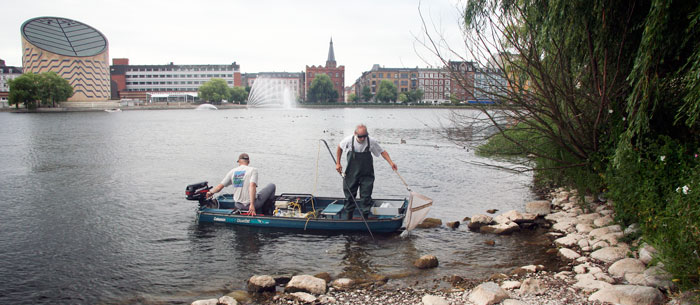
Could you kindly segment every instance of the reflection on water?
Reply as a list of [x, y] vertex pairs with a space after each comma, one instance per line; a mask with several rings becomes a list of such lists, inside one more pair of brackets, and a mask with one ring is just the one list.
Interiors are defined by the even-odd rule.
[[[216, 111], [127, 111], [117, 116], [106, 113], [0, 114], [0, 153], [4, 156], [0, 168], [0, 209], [0, 272], [4, 279], [0, 284], [0, 303], [184, 303], [245, 287], [245, 280], [253, 274], [284, 275], [325, 272], [356, 277], [378, 274], [427, 278], [455, 274], [469, 278], [480, 277], [545, 258], [543, 246], [526, 242], [531, 238], [489, 236], [444, 228], [417, 230], [407, 239], [395, 234], [377, 236], [375, 243], [366, 234], [335, 234], [198, 224], [195, 220], [196, 203], [184, 200], [184, 186], [204, 179], [215, 185], [234, 165], [237, 154], [249, 152], [252, 165], [259, 168], [261, 184], [276, 182], [279, 192], [314, 193], [319, 196], [337, 196], [342, 193], [342, 184], [329, 157], [321, 150], [319, 138], [335, 145], [362, 121], [390, 154], [413, 189], [436, 200], [429, 216], [452, 222], [492, 208], [501, 210], [520, 209], [531, 196], [528, 187], [532, 177], [478, 167], [464, 161], [492, 162], [442, 138], [436, 130], [448, 112], [440, 110], [374, 109], [238, 109]], [[376, 160], [375, 197], [407, 197], [404, 186], [383, 160]], [[417, 272], [411, 263], [423, 254], [434, 254], [440, 259], [440, 268]], [[495, 239], [496, 246], [484, 245], [484, 239]]]

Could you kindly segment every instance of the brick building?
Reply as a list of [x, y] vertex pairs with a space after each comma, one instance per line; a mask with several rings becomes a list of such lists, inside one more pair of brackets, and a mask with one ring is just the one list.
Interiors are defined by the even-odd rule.
[[464, 102], [474, 100], [474, 80], [476, 67], [474, 62], [462, 61], [449, 61], [446, 68], [450, 75], [451, 81], [451, 99], [458, 102]]
[[449, 72], [444, 69], [432, 68], [426, 68], [424, 69], [419, 69], [419, 87], [423, 92], [423, 97], [420, 103], [433, 104], [440, 104], [450, 102], [450, 98], [452, 93], [451, 77]]
[[172, 63], [165, 65], [130, 65], [127, 58], [114, 58], [110, 71], [112, 88], [111, 93], [111, 99], [133, 99], [145, 101], [154, 101], [158, 99], [180, 101], [190, 101], [196, 99], [199, 86], [214, 78], [224, 79], [230, 87], [241, 86], [241, 79], [240, 66], [234, 62], [228, 65], [176, 65]]
[[369, 87], [372, 94], [375, 95], [382, 80], [392, 81], [397, 88], [398, 93], [407, 92], [418, 89], [418, 68], [388, 68], [382, 67], [378, 64], [375, 64], [370, 71], [363, 72], [362, 74], [355, 83], [355, 94], [361, 97], [362, 90], [366, 87]]
[[320, 74], [325, 74], [329, 76], [335, 89], [338, 93], [338, 97], [337, 101], [341, 102], [345, 101], [345, 84], [344, 79], [345, 69], [344, 65], [338, 66], [335, 59], [332, 39], [331, 38], [326, 66], [306, 66], [306, 78], [304, 92], [307, 100], [308, 98], [308, 91], [315, 77]]

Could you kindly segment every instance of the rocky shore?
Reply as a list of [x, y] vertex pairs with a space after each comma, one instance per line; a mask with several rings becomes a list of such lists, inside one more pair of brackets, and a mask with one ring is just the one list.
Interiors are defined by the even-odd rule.
[[[526, 204], [526, 212], [508, 211], [494, 217], [483, 214], [465, 218], [468, 229], [485, 234], [505, 234], [540, 227], [548, 229], [545, 234], [552, 240], [550, 252], [557, 253], [563, 267], [557, 270], [547, 270], [541, 265], [531, 265], [514, 268], [509, 274], [494, 274], [486, 279], [466, 279], [456, 275], [439, 280], [449, 284], [446, 288], [424, 289], [412, 287], [387, 287], [388, 278], [383, 276], [359, 279], [335, 278], [326, 273], [277, 278], [267, 275], [254, 275], [247, 282], [247, 291], [236, 291], [216, 299], [194, 301], [191, 305], [242, 304], [369, 304], [395, 305], [410, 304], [439, 305], [447, 304], [506, 305], [533, 304], [694, 304], [693, 297], [674, 292], [674, 283], [661, 264], [653, 264], [655, 249], [634, 239], [637, 234], [635, 225], [625, 228], [614, 223], [614, 212], [610, 202], [598, 202], [591, 197], [579, 198], [575, 192], [559, 189], [548, 194], [551, 200], [530, 202]], [[439, 268], [438, 257], [426, 255], [413, 262], [416, 268]], [[440, 220], [428, 219], [423, 227], [439, 226], [443, 224]], [[458, 222], [446, 224], [453, 228], [460, 226]]]

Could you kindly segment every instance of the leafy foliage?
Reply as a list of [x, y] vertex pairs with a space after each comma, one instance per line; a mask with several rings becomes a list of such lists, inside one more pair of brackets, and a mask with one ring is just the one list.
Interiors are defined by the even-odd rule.
[[230, 94], [229, 88], [225, 80], [217, 78], [213, 78], [200, 86], [198, 90], [198, 95], [200, 99], [211, 102], [216, 104], [220, 104], [222, 100], [229, 98]]
[[46, 106], [55, 106], [55, 102], [65, 101], [73, 95], [73, 88], [67, 81], [53, 72], [47, 72], [39, 74], [26, 73], [14, 79], [9, 81], [10, 88], [9, 97], [9, 103], [14, 105], [18, 108], [20, 104], [24, 104], [27, 109], [34, 109], [38, 106], [38, 102]]
[[314, 103], [322, 103], [335, 102], [339, 95], [337, 91], [334, 87], [332, 81], [328, 75], [324, 74], [318, 74], [312, 82], [308, 92], [308, 98], [309, 102]]
[[39, 81], [38, 96], [44, 105], [48, 105], [55, 106], [55, 103], [59, 101], [65, 101], [73, 95], [73, 89], [69, 82], [56, 74], [55, 72], [47, 72], [45, 73], [39, 74]]
[[397, 100], [398, 94], [397, 88], [394, 83], [388, 80], [382, 80], [379, 85], [377, 90], [376, 99], [382, 102], [392, 102]]
[[362, 93], [361, 91], [362, 99], [363, 101], [368, 102], [372, 100], [373, 96], [370, 87], [367, 87], [367, 86], [362, 88]]
[[248, 97], [248, 93], [245, 88], [241, 87], [232, 87], [234, 88], [229, 88], [229, 96], [230, 96], [229, 100], [239, 103], [244, 103]]

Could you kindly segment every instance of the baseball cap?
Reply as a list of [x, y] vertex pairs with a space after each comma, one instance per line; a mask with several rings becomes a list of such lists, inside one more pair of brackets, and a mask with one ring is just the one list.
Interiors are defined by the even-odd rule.
[[242, 160], [241, 159], [245, 160], [249, 160], [249, 155], [246, 153], [242, 153], [241, 155], [240, 153], [238, 160]]

